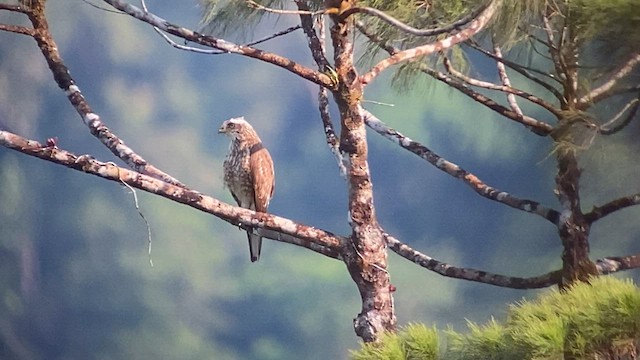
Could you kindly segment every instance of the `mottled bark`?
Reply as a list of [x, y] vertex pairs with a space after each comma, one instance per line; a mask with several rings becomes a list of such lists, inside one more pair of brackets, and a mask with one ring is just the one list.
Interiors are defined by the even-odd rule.
[[185, 187], [181, 187], [128, 169], [119, 167], [113, 163], [100, 162], [87, 155], [78, 156], [55, 146], [45, 146], [33, 140], [29, 140], [9, 132], [0, 130], [0, 145], [20, 152], [29, 155], [112, 181], [125, 183], [134, 188], [155, 194], [213, 215], [235, 226], [261, 228], [259, 235], [283, 242], [289, 243], [307, 248], [329, 257], [337, 259], [341, 259], [341, 250], [346, 247], [346, 239], [323, 230], [297, 223], [291, 220], [270, 214], [257, 212], [228, 204], [194, 190]]
[[338, 88], [334, 93], [334, 98], [339, 108], [341, 120], [340, 149], [346, 158], [345, 164], [347, 169], [349, 219], [352, 230], [351, 238], [352, 246], [345, 247], [343, 258], [350, 274], [357, 286], [362, 299], [362, 310], [354, 320], [355, 333], [365, 341], [369, 342], [378, 340], [383, 331], [395, 331], [396, 321], [389, 275], [387, 271], [387, 253], [384, 238], [376, 218], [373, 200], [373, 190], [367, 157], [368, 153], [365, 124], [363, 114], [360, 110], [360, 103], [362, 96], [362, 88], [353, 61], [353, 24], [349, 19], [335, 25], [331, 30], [338, 83]]
[[581, 171], [578, 167], [578, 162], [573, 149], [558, 149], [558, 172], [556, 178], [556, 194], [561, 204], [562, 208], [558, 225], [559, 235], [563, 246], [562, 261], [562, 278], [559, 285], [563, 288], [577, 281], [587, 281], [592, 276], [598, 274], [596, 266], [589, 258], [589, 242], [590, 224], [585, 217], [580, 208], [580, 198], [579, 191]]

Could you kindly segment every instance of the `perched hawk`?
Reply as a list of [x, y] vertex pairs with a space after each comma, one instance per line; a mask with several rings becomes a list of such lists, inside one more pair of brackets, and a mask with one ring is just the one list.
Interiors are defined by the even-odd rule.
[[[274, 191], [275, 181], [273, 162], [268, 151], [263, 145], [258, 135], [250, 124], [241, 117], [225, 120], [217, 132], [227, 134], [231, 139], [229, 152], [224, 162], [224, 184], [230, 190], [233, 197], [239, 206], [259, 212], [266, 212]], [[247, 230], [251, 261], [258, 261], [261, 252], [262, 238], [254, 234], [251, 228]]]

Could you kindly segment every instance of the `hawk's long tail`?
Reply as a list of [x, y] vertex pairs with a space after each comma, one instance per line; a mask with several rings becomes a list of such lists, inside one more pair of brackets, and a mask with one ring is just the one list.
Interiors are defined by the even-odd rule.
[[255, 234], [254, 235], [251, 228], [247, 233], [249, 245], [250, 254], [251, 262], [255, 262], [259, 260], [261, 251], [262, 243], [262, 237]]

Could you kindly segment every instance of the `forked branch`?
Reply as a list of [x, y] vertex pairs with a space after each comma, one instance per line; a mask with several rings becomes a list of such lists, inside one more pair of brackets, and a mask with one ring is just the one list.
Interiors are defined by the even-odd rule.
[[499, 0], [492, 0], [489, 4], [465, 29], [443, 39], [431, 43], [406, 50], [397, 52], [388, 58], [381, 61], [377, 64], [368, 72], [360, 76], [360, 80], [363, 85], [370, 83], [377, 75], [389, 67], [398, 63], [439, 52], [450, 48], [459, 43], [466, 41], [478, 33], [484, 28], [494, 15], [498, 6]]
[[78, 156], [54, 146], [44, 146], [33, 140], [26, 139], [15, 134], [5, 131], [0, 131], [0, 145], [17, 151], [27, 155], [32, 156], [112, 181], [123, 182], [135, 188], [164, 197], [171, 200], [213, 215], [227, 222], [244, 227], [261, 228], [260, 235], [280, 241], [302, 246], [329, 257], [339, 259], [345, 239], [323, 230], [296, 223], [288, 219], [265, 213], [258, 213], [244, 208], [233, 206], [201, 193], [184, 187], [180, 187], [146, 175], [124, 168], [119, 167], [112, 163], [105, 163], [98, 161], [87, 155]]
[[173, 24], [166, 20], [158, 16], [120, 0], [103, 0], [107, 3], [119, 10], [131, 16], [149, 24], [167, 33], [197, 44], [235, 54], [257, 59], [285, 69], [301, 77], [317, 84], [331, 89], [335, 89], [335, 84], [330, 77], [321, 72], [313, 70], [297, 63], [285, 57], [249, 46], [240, 45], [221, 39], [201, 34], [189, 29]]

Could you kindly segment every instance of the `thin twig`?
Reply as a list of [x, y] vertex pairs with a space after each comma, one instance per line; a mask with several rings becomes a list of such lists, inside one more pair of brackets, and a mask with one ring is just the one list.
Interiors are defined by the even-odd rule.
[[[611, 135], [616, 133], [620, 131], [626, 127], [633, 119], [636, 115], [638, 111], [640, 103], [640, 93], [638, 98], [633, 99], [629, 102], [616, 114], [607, 122], [599, 126], [599, 132], [604, 135]], [[631, 108], [631, 109], [623, 121], [619, 122], [616, 126], [612, 126], [626, 112]]]
[[[125, 182], [120, 178], [120, 183], [127, 187], [130, 190], [133, 197], [134, 203], [135, 208], [140, 216], [143, 220], [145, 224], [147, 231], [148, 254], [150, 267], [153, 267], [152, 252], [152, 244], [151, 229], [150, 225], [148, 221], [142, 212], [139, 206], [136, 190], [130, 185]], [[117, 165], [114, 163], [106, 163], [115, 166]]]
[[366, 73], [360, 76], [360, 82], [364, 85], [368, 84], [380, 73], [389, 67], [398, 63], [439, 52], [452, 47], [457, 44], [469, 39], [483, 29], [496, 12], [498, 0], [492, 0], [488, 6], [470, 23], [468, 27], [455, 34], [431, 43], [406, 50], [400, 51], [389, 57], [381, 61], [374, 66]]
[[[550, 134], [553, 129], [551, 125], [528, 116], [521, 117], [513, 111], [499, 104], [490, 98], [470, 88], [462, 82], [455, 80], [450, 76], [430, 68], [424, 63], [417, 64], [420, 71], [440, 81], [457, 90], [479, 103], [507, 118], [523, 125], [537, 135], [546, 136]], [[396, 54], [399, 50], [374, 34], [365, 27], [364, 23], [357, 21], [356, 26], [359, 31], [380, 47], [392, 55]]]
[[[553, 105], [536, 96], [514, 88], [508, 85], [499, 85], [489, 82], [483, 81], [470, 77], [455, 69], [452, 65], [450, 60], [445, 56], [443, 56], [443, 63], [447, 71], [454, 76], [464, 82], [477, 87], [504, 92], [508, 94], [516, 95], [542, 107], [553, 114], [557, 117], [561, 116], [560, 110], [555, 108]], [[512, 108], [519, 116], [523, 116], [522, 111], [516, 111]], [[516, 108], [519, 109], [519, 108], [516, 103]]]
[[16, 25], [2, 24], [0, 24], [0, 31], [5, 31], [18, 34], [26, 35], [31, 37], [35, 36], [35, 31], [34, 29]]
[[448, 25], [436, 28], [428, 29], [421, 29], [415, 28], [391, 16], [380, 10], [369, 7], [353, 7], [349, 8], [339, 15], [339, 21], [342, 21], [352, 15], [358, 13], [362, 13], [375, 16], [402, 31], [415, 36], [426, 37], [439, 35], [452, 32], [460, 29], [474, 20], [485, 10], [488, 4], [485, 4], [460, 19]]

